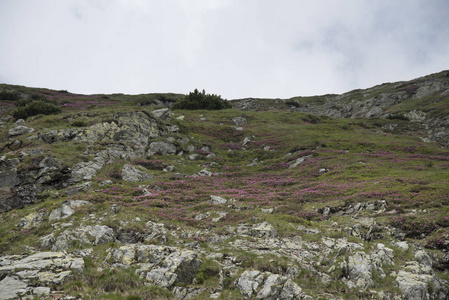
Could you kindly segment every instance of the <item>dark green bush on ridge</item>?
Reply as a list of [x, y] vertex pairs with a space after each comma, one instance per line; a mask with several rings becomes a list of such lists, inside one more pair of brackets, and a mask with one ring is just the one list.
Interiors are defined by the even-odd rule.
[[173, 109], [199, 110], [218, 110], [230, 108], [232, 107], [229, 102], [221, 98], [221, 96], [213, 94], [206, 94], [204, 89], [201, 93], [195, 88], [194, 92], [190, 92], [188, 96], [187, 94], [183, 99], [178, 101], [173, 105]]
[[21, 97], [19, 93], [15, 92], [7, 92], [9, 91], [2, 90], [0, 93], [0, 100], [6, 100], [17, 101], [21, 99]]
[[49, 103], [41, 101], [32, 101], [24, 106], [20, 106], [13, 110], [13, 117], [16, 119], [25, 119], [31, 116], [33, 116], [41, 114], [47, 115], [60, 113], [62, 111], [61, 108], [51, 103]]

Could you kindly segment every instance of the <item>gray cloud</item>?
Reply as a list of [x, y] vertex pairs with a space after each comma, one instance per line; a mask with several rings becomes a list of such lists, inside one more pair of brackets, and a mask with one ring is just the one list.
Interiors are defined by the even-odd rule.
[[270, 1], [266, 0], [169, 0], [165, 1], [87, 0], [29, 0], [17, 1], [8, 0], [0, 2], [0, 27], [9, 29], [0, 31], [0, 78], [7, 83], [63, 89], [81, 93], [109, 93], [188, 92], [196, 88], [220, 94], [227, 98], [248, 97], [286, 97], [330, 93], [340, 93], [357, 88], [362, 88], [389, 81], [404, 80], [447, 69], [449, 61], [449, 21], [447, 17], [449, 5], [446, 0], [373, 1], [350, 0], [346, 1], [327, 0], [308, 2], [289, 0]]

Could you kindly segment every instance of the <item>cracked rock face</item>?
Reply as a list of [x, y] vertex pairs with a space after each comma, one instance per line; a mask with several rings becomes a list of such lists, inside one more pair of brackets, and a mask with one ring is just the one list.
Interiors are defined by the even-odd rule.
[[[84, 259], [61, 252], [40, 252], [28, 256], [18, 255], [5, 256], [0, 258], [0, 273], [6, 275], [0, 282], [0, 299], [16, 299], [19, 297], [27, 295], [44, 295], [49, 294], [50, 289], [44, 285], [62, 284], [70, 278], [75, 273], [81, 274], [84, 269]], [[36, 287], [36, 284], [44, 286]]]
[[195, 277], [201, 264], [201, 260], [198, 259], [198, 254], [192, 251], [172, 247], [152, 245], [140, 245], [136, 244], [121, 247], [117, 249], [112, 249], [105, 260], [125, 266], [135, 265], [139, 267], [137, 273], [151, 284], [163, 287], [171, 287], [175, 284], [190, 284]]

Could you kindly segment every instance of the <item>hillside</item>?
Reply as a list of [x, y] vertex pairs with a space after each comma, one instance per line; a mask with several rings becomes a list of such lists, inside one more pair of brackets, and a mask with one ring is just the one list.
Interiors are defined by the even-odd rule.
[[63, 110], [59, 114], [30, 116], [25, 120], [17, 120], [10, 115], [17, 100], [0, 100], [0, 299], [19, 299], [27, 296], [37, 299], [446, 299], [449, 294], [449, 127], [449, 72], [445, 71], [406, 82], [383, 84], [369, 89], [352, 91], [344, 94], [286, 99], [242, 99], [230, 101], [234, 108], [216, 111], [170, 110], [171, 105], [184, 96], [179, 94], [111, 95], [81, 95], [63, 91], [0, 84], [0, 91], [15, 92], [24, 100], [40, 94]]

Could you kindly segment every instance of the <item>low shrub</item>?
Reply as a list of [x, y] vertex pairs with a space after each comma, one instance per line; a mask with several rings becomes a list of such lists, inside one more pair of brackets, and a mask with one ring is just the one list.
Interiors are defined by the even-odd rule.
[[54, 104], [41, 101], [37, 100], [39, 101], [33, 101], [28, 103], [24, 106], [20, 106], [13, 110], [13, 117], [16, 119], [27, 119], [28, 117], [37, 115], [42, 114], [47, 115], [60, 113], [62, 111], [60, 107], [59, 107]]
[[0, 99], [3, 100], [17, 101], [21, 99], [21, 97], [19, 93], [15, 92], [10, 92], [3, 90], [1, 91], [0, 92]]
[[295, 107], [299, 107], [300, 105], [299, 103], [293, 100], [288, 100], [284, 103], [286, 103], [286, 105], [294, 106]]
[[195, 88], [194, 92], [190, 92], [188, 96], [187, 94], [183, 99], [176, 102], [173, 106], [174, 109], [197, 110], [218, 110], [230, 108], [232, 107], [230, 103], [226, 100], [222, 99], [221, 96], [213, 94], [206, 94], [204, 89], [201, 93]]

